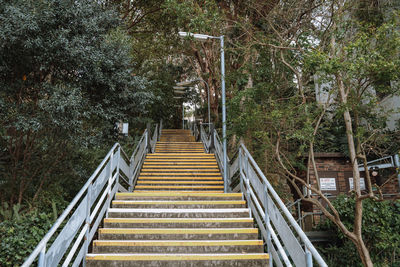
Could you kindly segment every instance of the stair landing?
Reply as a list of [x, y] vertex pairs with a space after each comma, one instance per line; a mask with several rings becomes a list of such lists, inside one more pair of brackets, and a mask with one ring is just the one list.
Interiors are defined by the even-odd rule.
[[258, 239], [259, 234], [241, 193], [223, 193], [223, 180], [214, 155], [205, 153], [203, 144], [195, 141], [189, 130], [165, 129], [162, 133], [160, 140], [156, 145], [155, 153], [147, 155], [133, 193], [117, 193], [103, 225], [98, 231], [98, 240], [93, 241], [93, 250], [86, 258], [87, 266], [247, 266], [267, 266], [269, 257], [264, 251], [263, 242]]

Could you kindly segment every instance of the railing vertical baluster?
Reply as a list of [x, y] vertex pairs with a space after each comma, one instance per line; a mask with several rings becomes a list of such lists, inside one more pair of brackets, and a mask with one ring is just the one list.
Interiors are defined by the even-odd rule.
[[[116, 170], [117, 174], [116, 179], [116, 183], [119, 184], [120, 168], [121, 152], [121, 148], [119, 145], [117, 152], [117, 166]], [[110, 193], [112, 190], [112, 188], [110, 188]]]
[[210, 140], [208, 149], [208, 153], [213, 153], [215, 149], [215, 131], [214, 126], [211, 122], [211, 124], [209, 124], [210, 136]]
[[[133, 190], [133, 182], [134, 176], [133, 178], [135, 165], [134, 162], [135, 164], [134, 157], [132, 161], [132, 158], [129, 163], [129, 175], [128, 179], [129, 183], [128, 192], [132, 192]], [[140, 146], [140, 143], [139, 144]]]
[[[113, 150], [110, 156], [110, 160], [109, 158], [110, 164], [109, 175], [108, 184], [106, 190], [108, 190], [107, 197], [107, 198], [111, 197], [110, 194], [110, 193], [112, 186], [113, 169], [112, 168], [113, 164], [114, 152]], [[105, 217], [108, 218], [108, 210], [107, 208], [106, 215]]]
[[146, 141], [146, 149], [147, 153], [151, 153], [151, 134], [150, 123], [147, 123]]
[[43, 248], [40, 252], [38, 262], [38, 267], [46, 267], [46, 243]]
[[301, 201], [298, 201], [297, 204], [297, 209], [298, 221], [299, 225], [303, 230], [301, 215]]
[[[250, 182], [249, 165], [249, 161], [247, 153], [245, 155], [245, 169], [246, 181], [245, 179], [246, 185], [246, 193], [249, 207], [250, 207], [252, 202], [251, 198], [250, 187]], [[252, 214], [251, 208], [249, 209], [250, 217], [252, 216], [251, 212]]]
[[[264, 188], [264, 199], [265, 203], [264, 210], [265, 215], [264, 220], [266, 224], [266, 226], [265, 228], [267, 232], [267, 241], [266, 239], [267, 246], [267, 250], [269, 255], [271, 255], [270, 251], [271, 241], [271, 234], [269, 229], [268, 226], [270, 223], [270, 219], [268, 206], [269, 202], [268, 204], [269, 199], [268, 198], [268, 188], [265, 182], [265, 181], [263, 182]], [[269, 266], [272, 267], [273, 265], [273, 259], [274, 258], [270, 257], [269, 262]]]
[[159, 142], [162, 133], [163, 121], [164, 120], [160, 119], [159, 130], [158, 140]]
[[306, 267], [311, 267], [313, 266], [313, 262], [312, 255], [308, 249], [306, 248], [308, 247], [305, 247], [306, 253], [305, 251], [306, 257]]
[[240, 187], [242, 194], [242, 200], [244, 200], [244, 189], [243, 178], [244, 180], [243, 173], [243, 161], [242, 150], [240, 146], [239, 149], [239, 171]]
[[[85, 235], [85, 239], [84, 244], [85, 255], [88, 254], [89, 245], [90, 231], [90, 216], [91, 204], [90, 206], [92, 190], [93, 185], [93, 181], [89, 184], [87, 192], [87, 199], [86, 218], [85, 222], [87, 226], [87, 227]], [[86, 261], [84, 259], [82, 262], [83, 267], [87, 266], [86, 265]]]

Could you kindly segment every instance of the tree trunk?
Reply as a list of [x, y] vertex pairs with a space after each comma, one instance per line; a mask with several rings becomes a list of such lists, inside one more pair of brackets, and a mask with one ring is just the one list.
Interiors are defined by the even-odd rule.
[[361, 260], [363, 265], [369, 267], [373, 267], [373, 263], [370, 256], [369, 251], [364, 242], [361, 235], [360, 236], [354, 235], [350, 236], [348, 236], [353, 243], [355, 245]]
[[356, 151], [356, 147], [354, 142], [354, 138], [352, 126], [352, 121], [349, 109], [347, 106], [347, 95], [344, 84], [339, 73], [336, 76], [339, 90], [341, 103], [343, 104], [344, 108], [343, 118], [344, 118], [346, 129], [346, 133], [348, 144], [349, 152], [352, 166], [353, 174], [353, 182], [356, 200], [354, 214], [355, 212], [354, 223], [354, 231], [355, 237], [351, 238], [353, 242], [356, 246], [360, 257], [364, 266], [373, 266], [368, 249], [367, 249], [362, 238], [362, 219], [363, 209], [361, 196], [360, 181], [360, 174], [358, 168], [357, 156]]

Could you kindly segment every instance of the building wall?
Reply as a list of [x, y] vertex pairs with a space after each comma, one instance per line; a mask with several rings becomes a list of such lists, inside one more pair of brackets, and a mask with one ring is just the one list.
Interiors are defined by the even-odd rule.
[[[316, 167], [318, 171], [319, 178], [334, 178], [336, 187], [335, 190], [321, 190], [331, 199], [333, 199], [340, 194], [350, 194], [351, 186], [349, 180], [353, 175], [350, 161], [342, 153], [316, 153], [315, 157]], [[397, 178], [395, 177], [389, 181], [386, 185], [382, 187], [382, 192], [386, 199], [391, 199], [400, 198], [400, 192]], [[306, 217], [303, 221], [303, 225], [306, 230], [311, 230], [312, 226], [317, 224], [320, 221], [321, 217], [316, 215]], [[320, 211], [317, 207], [306, 203], [302, 203], [302, 213], [308, 212], [319, 213]], [[371, 180], [372, 184], [376, 183], [378, 184], [384, 181], [388, 177], [382, 177], [379, 173], [383, 173], [378, 170], [378, 176], [374, 177], [371, 176]], [[317, 183], [316, 176], [311, 163], [310, 164], [310, 183], [315, 187]], [[386, 176], [388, 172], [391, 175], [395, 174], [395, 170], [393, 169], [386, 171]], [[361, 171], [361, 177], [364, 177], [364, 173]]]
[[[321, 191], [329, 195], [336, 196], [340, 194], [347, 194], [352, 189], [352, 185], [350, 179], [353, 175], [352, 172], [352, 168], [351, 164], [349, 160], [339, 153], [320, 153], [316, 155], [315, 159], [318, 172], [320, 180], [324, 178], [334, 178], [335, 180], [336, 188], [331, 187], [327, 186], [327, 190], [323, 190]], [[383, 194], [395, 194], [399, 193], [399, 186], [396, 177], [382, 187]], [[383, 173], [378, 170], [378, 176], [374, 177], [373, 178], [371, 174], [371, 180], [372, 184], [379, 184], [383, 182], [388, 177], [383, 177], [379, 176]], [[310, 165], [310, 181], [313, 185], [317, 184], [315, 172]], [[365, 187], [365, 191], [367, 186], [365, 181], [360, 185]], [[390, 175], [395, 174], [395, 170], [391, 169]], [[365, 178], [364, 172], [361, 172], [361, 178]], [[322, 189], [323, 189], [324, 183], [320, 183]], [[325, 186], [330, 184], [325, 183]], [[375, 188], [373, 185], [373, 189]]]

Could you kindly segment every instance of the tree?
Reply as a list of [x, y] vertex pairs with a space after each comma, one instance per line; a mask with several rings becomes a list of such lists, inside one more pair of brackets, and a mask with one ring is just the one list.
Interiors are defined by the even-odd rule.
[[[354, 15], [353, 6], [359, 15], [362, 8], [352, 1], [332, 1], [328, 3], [309, 1], [305, 1], [293, 8], [290, 2], [282, 3], [277, 10], [262, 18], [266, 26], [258, 32], [247, 32], [254, 37], [254, 45], [265, 47], [272, 52], [266, 53], [269, 67], [267, 79], [263, 80], [267, 85], [268, 99], [258, 99], [259, 93], [256, 88], [239, 93], [234, 104], [243, 103], [238, 111], [243, 118], [243, 110], [253, 118], [262, 118], [266, 121], [264, 128], [266, 132], [259, 132], [256, 137], [263, 141], [263, 147], [274, 153], [276, 159], [268, 157], [267, 166], [278, 174], [284, 174], [303, 200], [310, 202], [319, 207], [328, 219], [335, 223], [342, 233], [354, 243], [364, 265], [372, 266], [370, 254], [362, 236], [363, 201], [370, 198], [381, 200], [373, 191], [368, 173], [366, 179], [369, 191], [366, 195], [361, 195], [358, 165], [359, 160], [366, 164], [366, 155], [372, 151], [373, 141], [385, 135], [384, 124], [386, 115], [378, 111], [378, 103], [376, 95], [384, 94], [388, 95], [398, 93], [398, 88], [389, 82], [399, 80], [399, 53], [398, 16], [389, 9], [382, 8], [385, 16], [383, 20], [364, 21]], [[303, 180], [296, 172], [303, 167], [299, 163], [299, 156], [306, 152], [309, 156], [310, 161], [305, 170], [308, 176], [312, 169], [317, 175], [313, 156], [315, 144], [319, 144], [319, 149], [324, 147], [317, 138], [322, 129], [331, 119], [340, 120], [347, 142], [347, 151], [353, 166], [353, 176], [355, 181], [355, 215], [351, 231], [343, 222], [338, 211], [320, 190], [319, 184], [311, 185], [308, 180]], [[329, 84], [329, 98], [324, 105], [318, 105], [315, 101], [313, 77], [317, 72], [322, 81]], [[314, 193], [327, 204], [327, 208], [309, 194]], [[275, 159], [281, 167], [281, 170], [272, 166]], [[274, 77], [282, 73], [283, 83]], [[251, 124], [260, 129], [256, 122]], [[269, 31], [270, 36], [262, 35]], [[252, 112], [245, 111], [248, 107]], [[250, 103], [256, 103], [255, 107]]]
[[0, 1], [0, 21], [2, 25], [0, 32], [0, 97], [1, 123], [0, 140], [2, 149], [0, 153], [1, 177], [1, 202], [7, 200], [10, 204], [21, 203], [25, 200], [34, 201], [39, 197], [43, 189], [57, 182], [57, 174], [63, 173], [59, 179], [72, 170], [68, 166], [85, 148], [100, 146], [103, 142], [109, 143], [114, 122], [143, 112], [144, 106], [152, 99], [152, 95], [145, 92], [147, 81], [139, 76], [132, 76], [133, 66], [130, 55], [130, 40], [119, 26], [122, 22], [114, 10], [92, 1], [24, 1]]

